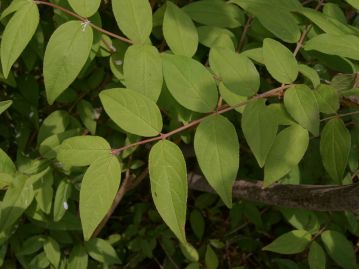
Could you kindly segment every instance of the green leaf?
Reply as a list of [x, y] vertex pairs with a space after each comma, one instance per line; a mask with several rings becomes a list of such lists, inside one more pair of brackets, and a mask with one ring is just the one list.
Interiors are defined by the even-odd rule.
[[218, 268], [219, 265], [219, 261], [217, 256], [213, 249], [212, 249], [210, 245], [207, 245], [205, 256], [205, 263], [208, 269], [214, 269]]
[[217, 104], [218, 95], [216, 84], [212, 76], [206, 68], [197, 61], [184, 56], [168, 55], [163, 55], [163, 71], [166, 84], [171, 94], [180, 104], [186, 108], [196, 112], [206, 113], [214, 110]]
[[356, 262], [356, 258], [352, 244], [343, 234], [336, 231], [331, 230], [327, 230], [321, 234], [321, 238], [327, 253], [339, 266], [348, 269], [357, 268]]
[[322, 248], [317, 242], [313, 241], [311, 244], [308, 255], [308, 261], [310, 269], [321, 269], [326, 268], [326, 258], [325, 253]]
[[342, 181], [347, 164], [349, 156], [351, 145], [351, 137], [350, 133], [345, 126], [344, 122], [338, 118], [334, 118], [327, 122], [323, 129], [321, 134], [320, 147], [320, 152], [323, 164], [325, 169], [333, 180], [338, 183]]
[[42, 210], [45, 213], [49, 215], [51, 212], [53, 196], [53, 187], [52, 189], [53, 181], [53, 174], [51, 173], [46, 173], [41, 179], [34, 184], [35, 197], [37, 204], [38, 208]]
[[16, 170], [16, 166], [15, 165], [9, 156], [0, 148], [0, 173], [10, 174], [11, 175], [15, 174]]
[[157, 210], [164, 221], [182, 243], [186, 243], [185, 230], [187, 197], [188, 187], [186, 165], [185, 160], [181, 151], [175, 143], [166, 140], [162, 140], [154, 145], [151, 150], [149, 156], [149, 169], [151, 188], [152, 197]]
[[38, 136], [37, 139], [37, 143], [40, 144], [47, 138], [55, 134], [58, 134], [64, 132], [69, 124], [70, 124], [70, 116], [68, 112], [61, 110], [56, 110], [46, 117], [41, 126], [39, 130]]
[[314, 92], [305, 85], [297, 85], [292, 87], [285, 92], [284, 98], [284, 102], [286, 109], [291, 116], [303, 127], [309, 131], [315, 136], [319, 135], [319, 127], [320, 123], [319, 118], [319, 109], [318, 104], [315, 98]]
[[205, 46], [210, 47], [208, 48], [217, 47], [221, 47], [231, 49], [233, 52], [235, 49], [235, 44], [237, 44], [237, 41], [235, 35], [230, 31], [226, 29], [212, 26], [202, 26], [197, 28], [199, 37], [199, 42]]
[[356, 32], [352, 30], [345, 24], [344, 24], [329, 16], [320, 12], [310, 8], [301, 8], [298, 12], [306, 17], [316, 25], [322, 30], [327, 33], [336, 35], [345, 34], [352, 34]]
[[19, 251], [17, 251], [16, 255], [19, 256], [29, 255], [34, 253], [43, 248], [44, 238], [42, 235], [35, 235], [37, 236], [32, 236], [27, 238], [23, 243], [22, 241], [22, 245]]
[[247, 57], [225, 48], [211, 48], [209, 56], [209, 61], [210, 65], [213, 70], [221, 79], [226, 87], [235, 93], [239, 95], [246, 96], [251, 96], [255, 94], [258, 90], [260, 85], [260, 81], [259, 74], [254, 65]]
[[199, 125], [196, 131], [194, 139], [194, 147], [196, 156], [200, 167], [208, 182], [219, 195], [228, 208], [232, 207], [232, 187], [235, 180], [236, 179], [239, 166], [239, 146], [238, 137], [235, 128], [231, 122], [223, 116], [218, 115], [207, 118]]
[[[223, 82], [220, 82], [218, 86], [218, 87], [220, 94], [220, 95], [227, 104], [231, 106], [236, 106], [235, 110], [241, 113], [243, 113], [243, 112], [245, 108], [245, 102], [249, 99], [245, 96], [242, 96], [237, 94], [230, 90], [225, 86]], [[239, 104], [243, 103], [241, 104], [243, 104], [242, 106], [237, 106]]]
[[115, 88], [102, 91], [99, 96], [106, 112], [109, 116], [116, 124], [127, 132], [141, 136], [149, 137], [158, 135], [162, 129], [162, 119], [160, 111], [156, 104], [149, 98], [135, 91], [122, 88]]
[[193, 22], [189, 16], [181, 9], [171, 2], [167, 0], [166, 5], [167, 5], [163, 21], [163, 34], [166, 41], [171, 50], [174, 54], [192, 57], [195, 53], [197, 49], [198, 43], [198, 35], [197, 30]]
[[359, 0], [345, 0], [345, 1], [356, 9], [359, 10]]
[[7, 78], [9, 74], [11, 67], [21, 54], [27, 45], [30, 41], [36, 30], [39, 23], [39, 12], [36, 4], [32, 1], [27, 1], [27, 3], [22, 5], [16, 12], [10, 20], [6, 26], [2, 36], [1, 49], [1, 61], [3, 73], [4, 77]]
[[303, 64], [299, 64], [298, 67], [299, 72], [305, 77], [310, 80], [314, 88], [316, 88], [320, 83], [320, 78], [316, 70], [315, 69]]
[[272, 110], [268, 109], [268, 108], [265, 104], [265, 99], [260, 99], [255, 101], [254, 101], [247, 104], [242, 116], [242, 120], [241, 124], [243, 132], [248, 144], [254, 155], [260, 167], [264, 166], [267, 156], [273, 144], [276, 137], [278, 126], [277, 120]]
[[118, 25], [121, 31], [130, 39], [135, 43], [144, 44], [149, 38], [150, 34], [152, 30], [152, 10], [150, 4], [148, 0], [117, 0], [112, 2], [112, 6], [114, 15]]
[[1, 101], [0, 104], [0, 115], [12, 105], [13, 101], [11, 100], [7, 100], [5, 101]]
[[95, 134], [96, 132], [96, 124], [97, 126], [96, 119], [96, 112], [91, 103], [85, 100], [81, 100], [78, 104], [77, 107], [77, 111], [79, 114], [80, 118], [84, 125], [91, 133], [91, 134]]
[[339, 109], [340, 105], [339, 95], [336, 89], [328, 85], [324, 84], [320, 84], [318, 88], [314, 91], [315, 96], [319, 106], [319, 111], [323, 113], [330, 114], [336, 113]]
[[1, 215], [0, 222], [0, 233], [8, 230], [21, 216], [31, 203], [34, 197], [34, 193], [32, 185], [28, 184], [26, 180], [28, 179], [24, 176], [18, 176], [16, 179], [16, 185], [8, 189], [5, 194], [0, 206], [1, 212], [0, 210]]
[[310, 233], [304, 230], [293, 230], [282, 235], [277, 238], [272, 242], [268, 245], [263, 248], [263, 250], [283, 254], [293, 254], [300, 253], [305, 250], [305, 249], [310, 242], [311, 238], [311, 237]]
[[68, 269], [87, 269], [88, 267], [88, 255], [84, 247], [80, 245], [75, 245], [70, 254], [70, 256], [68, 262]]
[[199, 255], [197, 251], [191, 244], [186, 242], [187, 243], [182, 243], [180, 244], [180, 248], [183, 254], [186, 258], [188, 260], [191, 262], [198, 262], [199, 258]]
[[289, 172], [293, 167], [297, 165], [304, 155], [307, 149], [309, 142], [309, 135], [307, 131], [299, 125], [295, 124], [289, 127], [284, 129], [278, 134], [270, 151], [268, 155], [264, 169], [264, 186], [268, 186], [278, 180]]
[[296, 80], [298, 73], [298, 65], [296, 60], [292, 52], [286, 47], [279, 42], [269, 38], [265, 38], [263, 42], [263, 52], [264, 62], [267, 69], [274, 79], [281, 83], [285, 83], [289, 84]]
[[85, 242], [85, 247], [90, 257], [97, 261], [108, 265], [121, 263], [121, 261], [118, 256], [115, 250], [111, 245], [111, 244], [104, 240], [99, 238], [95, 238]]
[[[324, 33], [326, 34], [321, 34], [314, 37], [305, 43], [304, 49], [308, 51], [311, 50], [315, 50], [321, 52], [325, 54], [334, 55], [345, 57], [356, 60], [359, 60], [359, 37], [352, 35], [345, 34], [339, 35], [330, 34]], [[340, 42], [337, 41], [340, 40]]]
[[75, 79], [79, 74], [86, 62], [92, 46], [93, 38], [93, 32], [91, 26], [83, 26], [80, 21], [68, 21], [60, 26], [51, 36], [46, 48], [43, 67], [44, 79], [48, 103], [53, 104], [54, 102], [60, 95]]
[[96, 13], [100, 6], [101, 2], [101, 0], [68, 0], [69, 3], [74, 10], [75, 12], [84, 17], [90, 17]]
[[72, 185], [66, 180], [61, 180], [57, 188], [54, 201], [53, 218], [55, 222], [57, 222], [61, 220], [64, 216], [67, 210], [68, 204], [67, 202], [71, 195], [72, 189]]
[[289, 125], [296, 124], [296, 122], [290, 116], [282, 103], [275, 103], [271, 104], [267, 107], [270, 109], [274, 115], [277, 121], [278, 125]]
[[128, 88], [135, 90], [146, 96], [155, 102], [157, 101], [160, 95], [162, 87], [163, 81], [162, 67], [162, 63], [160, 55], [156, 47], [148, 45], [133, 45], [127, 49], [124, 60], [124, 65], [123, 67], [125, 83]]
[[233, 0], [233, 2], [252, 14], [257, 17], [261, 24], [272, 33], [277, 37], [288, 43], [295, 43], [299, 40], [300, 36], [300, 30], [295, 17], [289, 12], [294, 11], [301, 7], [297, 1], [281, 1], [271, 0], [273, 1], [265, 0], [256, 1], [250, 0]]
[[51, 237], [47, 237], [47, 238], [44, 243], [44, 246], [43, 246], [45, 254], [47, 258], [54, 267], [57, 268], [60, 262], [61, 255], [60, 248], [59, 244], [53, 239]]
[[89, 240], [94, 231], [111, 207], [121, 181], [121, 166], [116, 156], [110, 156], [110, 157], [98, 159], [91, 164], [84, 175], [81, 186], [80, 195], [80, 216], [82, 224], [84, 237], [85, 240]]
[[244, 16], [240, 9], [236, 6], [230, 3], [219, 0], [215, 0], [209, 1], [201, 0], [203, 1], [193, 2], [183, 7], [183, 10], [195, 21], [202, 24], [212, 26], [216, 26], [226, 28], [236, 28], [244, 24]]
[[15, 12], [23, 6], [29, 3], [28, 2], [27, 0], [13, 0], [1, 13], [0, 20], [2, 20], [7, 16]]
[[101, 157], [111, 157], [111, 148], [107, 141], [101, 137], [97, 136], [76, 136], [65, 140], [61, 145], [58, 151], [57, 158], [59, 161], [66, 165], [73, 166], [86, 166], [90, 164], [97, 159]]
[[190, 216], [190, 224], [193, 231], [193, 232], [199, 240], [201, 240], [204, 234], [205, 228], [205, 222], [203, 217], [200, 211], [198, 210], [192, 210]]

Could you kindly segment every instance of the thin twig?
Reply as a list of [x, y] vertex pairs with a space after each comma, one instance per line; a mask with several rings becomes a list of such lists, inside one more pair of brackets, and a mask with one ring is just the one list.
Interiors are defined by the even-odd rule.
[[159, 136], [147, 139], [131, 144], [116, 149], [112, 149], [112, 154], [117, 155], [123, 151], [133, 147], [161, 140], [166, 139], [171, 136], [178, 133], [196, 126], [206, 119], [214, 115], [219, 115], [235, 109], [236, 108], [243, 106], [250, 102], [250, 101], [259, 99], [264, 98], [277, 96], [280, 92], [293, 86], [292, 84], [288, 84], [290, 85], [285, 85], [275, 88], [271, 90], [255, 96], [248, 100], [237, 104], [233, 106], [228, 106], [226, 105], [216, 111], [209, 114], [199, 119], [193, 121], [189, 123], [174, 130], [164, 134], [160, 134]]
[[[37, 0], [33, 2], [38, 5], [46, 5], [56, 9], [60, 10], [77, 19], [83, 22], [88, 22], [88, 19], [81, 16], [63, 7], [53, 3], [45, 1], [37, 1]], [[90, 22], [89, 24], [90, 26], [98, 31], [113, 37], [127, 43], [132, 44], [134, 43], [130, 40], [126, 38], [108, 31]]]
[[351, 112], [340, 114], [339, 114], [332, 116], [321, 119], [320, 122], [326, 121], [334, 118], [339, 118], [347, 116], [359, 114], [359, 110]]
[[248, 33], [250, 26], [253, 20], [253, 17], [250, 15], [249, 15], [245, 25], [239, 41], [238, 44], [236, 51], [239, 52], [240, 52], [243, 47], [247, 33]]

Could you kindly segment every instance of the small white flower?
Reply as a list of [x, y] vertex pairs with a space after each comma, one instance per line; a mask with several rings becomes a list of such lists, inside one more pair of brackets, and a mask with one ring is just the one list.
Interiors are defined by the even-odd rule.
[[115, 63], [116, 65], [121, 66], [123, 63], [123, 61], [121, 60], [116, 60]]
[[34, 116], [34, 112], [33, 111], [29, 113], [29, 118], [32, 118]]
[[66, 211], [67, 209], [68, 211], [68, 204], [65, 200], [63, 203], [63, 206]]

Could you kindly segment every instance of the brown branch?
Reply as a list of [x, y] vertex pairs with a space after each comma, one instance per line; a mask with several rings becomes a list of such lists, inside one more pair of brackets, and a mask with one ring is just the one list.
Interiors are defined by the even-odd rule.
[[[233, 197], [236, 199], [242, 199], [254, 202], [262, 203], [266, 205], [277, 206], [292, 208], [299, 208], [316, 211], [350, 211], [359, 216], [359, 184], [341, 185], [300, 185], [274, 184], [264, 189], [261, 181], [237, 180], [233, 186]], [[205, 179], [201, 175], [196, 174], [189, 176], [189, 188], [200, 191], [209, 192], [214, 192]]]
[[[56, 4], [50, 2], [44, 1], [34, 1], [35, 4], [40, 5], [44, 5], [52, 7], [52, 8], [60, 10], [77, 19], [83, 22], [88, 22], [88, 19], [81, 16], [72, 11], [65, 8]], [[108, 31], [90, 22], [89, 23], [90, 26], [98, 31], [113, 37], [127, 43], [132, 44], [134, 43], [130, 40], [126, 38]]]
[[250, 26], [253, 20], [253, 17], [249, 15], [245, 25], [239, 41], [238, 44], [236, 51], [239, 52], [240, 52], [243, 47], [247, 33], [248, 33]]
[[158, 136], [150, 138], [131, 144], [116, 149], [112, 149], [112, 154], [117, 155], [123, 151], [133, 147], [165, 139], [173, 135], [196, 126], [209, 117], [215, 115], [219, 115], [227, 112], [244, 105], [253, 100], [257, 100], [258, 99], [271, 97], [278, 96], [278, 94], [289, 88], [294, 85], [290, 84], [288, 85], [283, 85], [279, 87], [273, 89], [257, 95], [251, 98], [246, 101], [239, 103], [233, 106], [229, 106], [227, 105], [223, 106], [217, 110], [203, 117], [193, 121], [176, 129], [164, 134], [161, 134]]

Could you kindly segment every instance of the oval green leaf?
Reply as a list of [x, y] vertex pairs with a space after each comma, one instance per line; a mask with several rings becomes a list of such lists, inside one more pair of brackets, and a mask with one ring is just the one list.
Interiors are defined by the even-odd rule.
[[202, 24], [212, 26], [216, 26], [226, 28], [236, 28], [244, 24], [244, 16], [240, 9], [236, 6], [230, 3], [219, 0], [206, 1], [202, 0], [203, 1], [193, 2], [183, 7], [183, 10], [195, 21]]
[[59, 96], [75, 79], [79, 74], [86, 62], [92, 46], [93, 38], [93, 32], [91, 26], [81, 25], [81, 21], [70, 21], [61, 25], [52, 35], [47, 45], [44, 57], [44, 68], [43, 66], [44, 80], [48, 103], [52, 105]]
[[5, 101], [1, 101], [0, 104], [0, 115], [5, 111], [12, 105], [13, 101], [11, 100], [7, 100]]
[[[359, 60], [359, 37], [352, 35], [348, 35], [344, 34], [340, 35], [329, 34], [321, 34], [314, 37], [305, 43], [304, 50], [315, 50], [324, 53], [324, 54], [335, 55], [352, 59]], [[340, 40], [340, 42], [337, 41]]]
[[294, 124], [280, 132], [277, 136], [269, 153], [264, 168], [264, 186], [268, 186], [278, 180], [285, 175], [295, 166], [299, 163], [307, 149], [309, 142], [309, 135], [307, 131], [299, 125]]
[[153, 46], [147, 45], [133, 45], [127, 49], [124, 60], [124, 64], [123, 68], [124, 76], [126, 87], [137, 91], [146, 96], [155, 102], [157, 101], [160, 95], [162, 87], [163, 82], [162, 65], [162, 61], [157, 49]]
[[47, 237], [45, 241], [43, 246], [45, 254], [47, 258], [54, 267], [57, 268], [60, 262], [61, 254], [60, 246], [59, 246], [58, 242], [51, 238], [52, 237]]
[[82, 224], [84, 239], [88, 241], [98, 225], [102, 220], [110, 209], [117, 192], [121, 179], [121, 166], [116, 156], [110, 156], [110, 157], [98, 159], [92, 163], [85, 173], [81, 184], [79, 205], [80, 209], [80, 218]]
[[186, 165], [185, 160], [181, 151], [175, 143], [166, 140], [163, 140], [154, 145], [151, 150], [149, 156], [149, 169], [151, 188], [152, 197], [157, 210], [164, 221], [182, 243], [186, 243], [185, 230], [187, 198], [188, 187]]
[[27, 45], [30, 41], [36, 30], [39, 23], [39, 13], [37, 5], [32, 1], [27, 1], [27, 3], [21, 5], [21, 8], [19, 8], [10, 20], [6, 26], [4, 31], [2, 35], [1, 44], [1, 61], [3, 73], [4, 77], [7, 78], [9, 74], [11, 67], [21, 54]]
[[65, 140], [61, 145], [58, 151], [57, 158], [60, 162], [66, 165], [73, 166], [86, 166], [90, 164], [97, 159], [101, 157], [111, 156], [111, 148], [107, 141], [101, 137], [97, 136], [76, 136]]
[[160, 111], [156, 104], [149, 98], [135, 91], [121, 88], [115, 88], [113, 89], [105, 90], [100, 93], [100, 98], [106, 112], [109, 116], [116, 124], [127, 132], [141, 136], [149, 137], [158, 135], [161, 131], [163, 125]]
[[286, 47], [279, 42], [269, 38], [265, 38], [263, 42], [263, 53], [264, 63], [268, 71], [273, 78], [279, 82], [289, 84], [296, 80], [299, 71], [297, 62], [292, 52]]
[[241, 124], [244, 135], [247, 141], [249, 146], [253, 153], [260, 167], [263, 167], [268, 154], [275, 140], [278, 128], [278, 123], [274, 113], [265, 104], [265, 99], [260, 99], [255, 101], [254, 101], [247, 104], [242, 116], [242, 120]]
[[70, 254], [68, 262], [68, 269], [87, 269], [88, 267], [88, 255], [85, 249], [82, 245], [75, 245]]
[[63, 178], [58, 185], [56, 192], [54, 201], [53, 216], [54, 221], [57, 222], [61, 220], [64, 216], [67, 210], [68, 203], [67, 203], [71, 195], [72, 191], [72, 184], [68, 181], [64, 179]]
[[251, 96], [255, 94], [258, 90], [260, 85], [260, 79], [259, 74], [251, 60], [246, 57], [231, 50], [226, 48], [211, 48], [209, 56], [209, 60], [210, 66], [213, 70], [222, 80], [225, 86], [232, 91], [237, 94], [243, 96]]
[[174, 54], [192, 57], [195, 53], [197, 49], [198, 43], [198, 33], [196, 28], [193, 22], [189, 16], [181, 9], [171, 2], [167, 0], [166, 5], [167, 5], [163, 21], [163, 34], [166, 41], [171, 50]]
[[197, 128], [194, 139], [194, 147], [196, 156], [200, 167], [207, 180], [212, 187], [219, 195], [225, 204], [230, 208], [232, 205], [232, 187], [235, 180], [236, 179], [239, 166], [239, 143], [237, 134], [235, 128], [231, 122], [223, 116], [218, 115], [210, 117], [202, 122]]
[[332, 114], [336, 113], [340, 106], [340, 104], [339, 95], [337, 91], [334, 87], [324, 84], [320, 84], [319, 87], [314, 90], [314, 92], [316, 99], [318, 103], [319, 109], [320, 112], [328, 114]]
[[186, 108], [196, 112], [207, 113], [213, 111], [217, 104], [218, 94], [216, 84], [212, 76], [206, 68], [200, 62], [184, 56], [168, 55], [163, 55], [163, 73], [166, 84], [171, 94], [180, 104]]
[[90, 257], [97, 261], [108, 265], [121, 263], [121, 261], [118, 256], [115, 249], [112, 246], [108, 241], [98, 238], [94, 238], [85, 243], [85, 247], [87, 252]]
[[342, 120], [338, 118], [334, 118], [327, 122], [323, 129], [321, 134], [320, 147], [320, 151], [323, 164], [325, 169], [330, 176], [336, 183], [340, 184], [343, 178], [345, 169], [347, 165], [351, 146], [351, 137], [350, 133]]
[[143, 44], [148, 40], [152, 30], [152, 10], [150, 4], [148, 0], [117, 0], [112, 2], [112, 6], [114, 15], [118, 25], [121, 31], [130, 39], [135, 43]]
[[357, 267], [356, 261], [356, 257], [354, 251], [353, 245], [343, 234], [336, 231], [331, 230], [327, 230], [321, 234], [321, 238], [327, 253], [338, 265], [346, 269], [351, 269]]
[[283, 254], [293, 254], [300, 253], [305, 250], [305, 249], [310, 242], [311, 238], [311, 234], [307, 231], [303, 230], [294, 230], [280, 236], [277, 238], [271, 243], [263, 248], [263, 250]]
[[90, 17], [96, 13], [100, 6], [101, 2], [101, 0], [68, 0], [68, 1], [70, 5], [74, 10], [75, 12], [84, 17]]
[[305, 128], [309, 131], [315, 136], [319, 135], [319, 127], [320, 123], [319, 118], [319, 109], [318, 104], [315, 97], [314, 92], [305, 85], [297, 85], [285, 91], [284, 100], [285, 107], [288, 112], [301, 126]]

